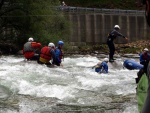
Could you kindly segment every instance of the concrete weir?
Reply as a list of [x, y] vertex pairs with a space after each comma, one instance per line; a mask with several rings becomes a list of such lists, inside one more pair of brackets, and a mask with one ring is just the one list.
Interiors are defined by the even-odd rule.
[[[150, 34], [148, 32], [150, 29], [147, 24], [146, 21], [144, 13], [144, 11], [130, 10], [125, 10], [115, 9], [117, 10], [111, 9], [99, 9], [87, 8], [89, 9], [84, 8], [80, 9], [81, 8], [68, 7], [64, 12], [65, 15], [72, 25], [70, 32], [71, 32], [69, 42], [72, 42], [73, 45], [77, 44], [79, 45], [83, 43], [94, 44], [106, 43], [106, 38], [109, 32], [113, 29], [114, 25], [118, 24], [121, 28], [120, 32], [129, 38], [129, 42], [137, 41], [138, 40], [149, 39]], [[126, 40], [121, 39], [123, 38], [118, 38], [116, 41], [116, 43], [127, 43]]]

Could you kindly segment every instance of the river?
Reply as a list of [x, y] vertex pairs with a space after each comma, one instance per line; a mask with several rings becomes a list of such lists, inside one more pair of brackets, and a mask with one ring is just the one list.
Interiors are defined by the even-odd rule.
[[109, 74], [99, 74], [95, 72], [91, 67], [96, 64], [100, 60], [94, 56], [78, 56], [68, 57], [64, 58], [63, 63], [63, 67], [49, 68], [44, 65], [40, 65], [33, 61], [24, 61], [24, 58], [22, 56], [18, 57], [14, 56], [1, 56], [0, 59], [0, 113], [137, 113], [138, 111], [137, 107], [136, 90], [136, 86], [135, 79], [137, 75], [138, 70], [130, 70], [126, 69], [122, 66], [124, 58], [119, 58], [113, 63], [108, 63], [109, 69]]

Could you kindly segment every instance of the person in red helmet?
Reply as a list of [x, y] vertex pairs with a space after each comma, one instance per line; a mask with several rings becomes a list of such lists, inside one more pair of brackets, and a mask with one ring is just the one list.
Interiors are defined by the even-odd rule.
[[39, 58], [39, 54], [36, 53], [37, 50], [41, 49], [42, 46], [41, 43], [34, 42], [34, 40], [31, 36], [28, 40], [29, 41], [25, 43], [23, 47], [23, 51], [24, 57], [28, 60], [38, 60]]

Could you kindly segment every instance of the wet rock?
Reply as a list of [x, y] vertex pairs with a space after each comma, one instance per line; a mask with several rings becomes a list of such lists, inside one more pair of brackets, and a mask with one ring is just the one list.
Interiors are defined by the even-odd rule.
[[17, 53], [18, 55], [22, 55], [23, 53], [22, 49], [21, 51], [20, 49]]
[[125, 54], [121, 56], [124, 56], [122, 57], [134, 58], [139, 58], [140, 57], [139, 54]]

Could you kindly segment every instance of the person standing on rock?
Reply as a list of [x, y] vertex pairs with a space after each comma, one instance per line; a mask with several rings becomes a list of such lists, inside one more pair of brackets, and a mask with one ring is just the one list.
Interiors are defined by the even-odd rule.
[[63, 0], [62, 5], [63, 6], [67, 6]]
[[119, 32], [120, 28], [119, 25], [115, 25], [113, 30], [108, 34], [107, 40], [107, 44], [109, 48], [109, 62], [114, 62], [114, 60], [115, 60], [113, 56], [114, 56], [115, 48], [114, 41], [113, 43], [114, 39], [116, 39], [118, 37], [122, 37], [126, 39], [127, 41], [128, 38], [123, 35]]

